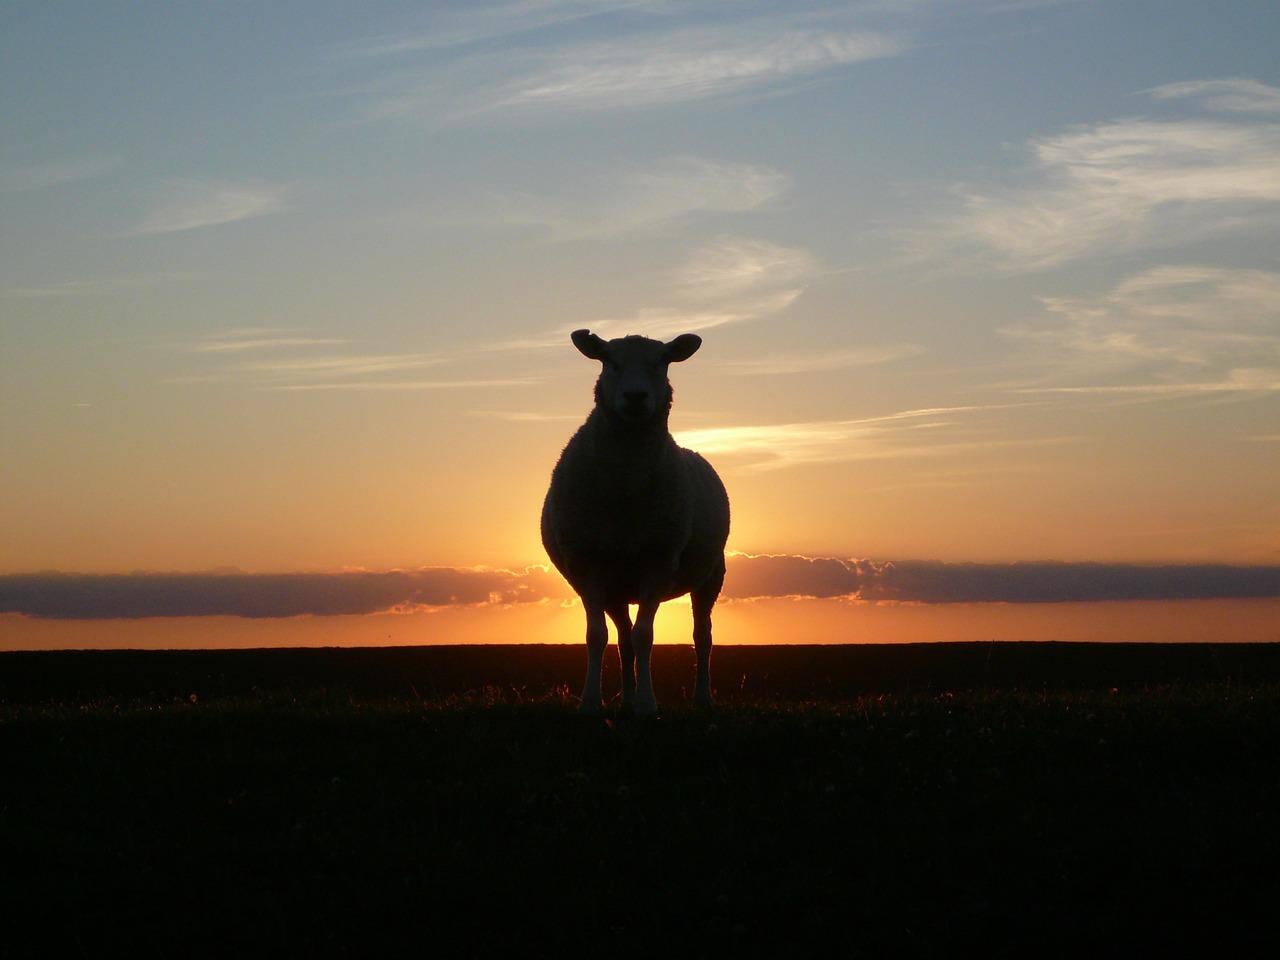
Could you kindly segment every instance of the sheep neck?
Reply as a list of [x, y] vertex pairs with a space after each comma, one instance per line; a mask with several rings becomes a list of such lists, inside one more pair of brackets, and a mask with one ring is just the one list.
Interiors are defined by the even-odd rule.
[[668, 428], [669, 410], [660, 409], [652, 420], [639, 424], [628, 424], [597, 405], [590, 415], [586, 424], [591, 434], [597, 459], [612, 461], [631, 461], [652, 459], [657, 451], [674, 442]]

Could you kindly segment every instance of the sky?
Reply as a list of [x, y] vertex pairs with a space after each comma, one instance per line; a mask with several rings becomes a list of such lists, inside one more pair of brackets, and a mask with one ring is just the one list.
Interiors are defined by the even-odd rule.
[[[717, 642], [877, 642], [910, 639], [1280, 639], [1280, 60], [1280, 8], [1271, 3], [872, 0], [840, 4], [599, 0], [354, 5], [308, 3], [10, 3], [0, 14], [0, 648], [579, 640], [581, 612], [540, 546], [537, 515], [555, 457], [589, 410], [596, 367], [571, 348], [568, 332], [704, 337], [700, 353], [674, 369], [673, 433], [716, 465], [733, 500], [730, 571], [717, 622]], [[687, 643], [687, 605], [660, 619], [660, 639]]]

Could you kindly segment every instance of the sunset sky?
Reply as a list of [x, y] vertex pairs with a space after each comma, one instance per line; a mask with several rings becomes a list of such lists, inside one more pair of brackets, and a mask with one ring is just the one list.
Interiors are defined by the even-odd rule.
[[[718, 467], [734, 505], [730, 573], [717, 618], [718, 643], [936, 639], [1280, 639], [1280, 5], [1269, 3], [876, 0], [846, 4], [529, 0], [507, 3], [307, 3], [4, 4], [0, 25], [0, 647], [580, 640], [582, 614], [545, 560], [536, 522], [552, 464], [589, 408], [596, 367], [571, 348], [568, 331], [703, 336], [702, 351], [674, 369], [673, 432]], [[687, 641], [687, 605], [664, 611], [660, 639]]]

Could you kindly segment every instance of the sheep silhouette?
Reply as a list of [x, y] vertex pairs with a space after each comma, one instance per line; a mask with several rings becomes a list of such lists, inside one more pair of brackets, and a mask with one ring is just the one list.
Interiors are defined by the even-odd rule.
[[[572, 342], [584, 356], [602, 363], [592, 412], [568, 443], [554, 469], [541, 516], [541, 536], [549, 558], [581, 598], [586, 617], [587, 669], [581, 711], [592, 714], [602, 711], [601, 660], [608, 641], [606, 614], [617, 628], [623, 707], [641, 715], [657, 713], [650, 668], [654, 618], [661, 602], [690, 593], [696, 661], [695, 702], [708, 707], [712, 701], [709, 672], [712, 643], [712, 611], [725, 575], [724, 550], [729, 530], [729, 500], [722, 482], [705, 458], [676, 444], [667, 427], [674, 394], [667, 376], [669, 363], [685, 361], [699, 349], [702, 338], [686, 333], [666, 343], [635, 335], [606, 341], [585, 329], [572, 332]], [[635, 624], [631, 623], [629, 604], [639, 605]]]

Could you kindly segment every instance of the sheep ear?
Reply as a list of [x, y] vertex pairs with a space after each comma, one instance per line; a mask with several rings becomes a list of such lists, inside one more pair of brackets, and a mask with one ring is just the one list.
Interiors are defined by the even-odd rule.
[[701, 347], [702, 339], [696, 334], [683, 334], [666, 344], [666, 359], [670, 362], [679, 362], [688, 359]]
[[604, 360], [607, 353], [607, 344], [603, 339], [586, 329], [581, 329], [573, 332], [570, 337], [576, 348], [587, 358], [595, 360]]

